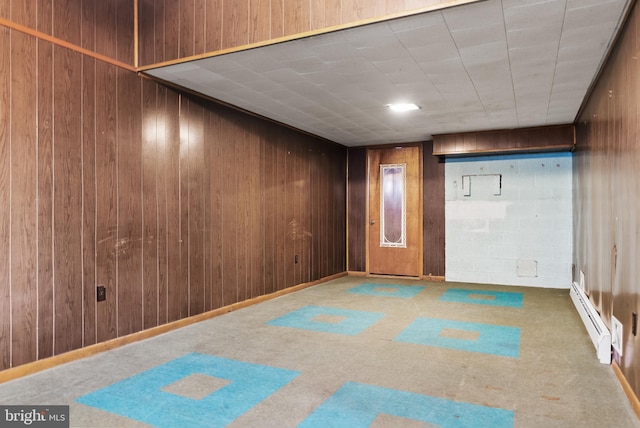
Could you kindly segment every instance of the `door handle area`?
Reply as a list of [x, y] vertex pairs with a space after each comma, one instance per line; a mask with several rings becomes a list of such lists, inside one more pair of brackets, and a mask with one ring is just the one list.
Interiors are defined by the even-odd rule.
[[376, 221], [375, 220], [371, 220], [370, 223], [370, 225], [375, 225]]

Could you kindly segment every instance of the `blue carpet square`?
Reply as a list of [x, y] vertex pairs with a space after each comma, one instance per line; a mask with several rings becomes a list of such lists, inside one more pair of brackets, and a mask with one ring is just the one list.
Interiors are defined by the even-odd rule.
[[521, 308], [523, 303], [523, 293], [519, 292], [507, 292], [480, 290], [475, 290], [452, 288], [446, 291], [438, 300], [442, 301], [464, 303], [486, 305]]
[[388, 284], [364, 283], [360, 285], [347, 290], [347, 292], [359, 294], [379, 296], [405, 298], [412, 298], [422, 291], [426, 286], [410, 286], [404, 285]]
[[353, 310], [316, 306], [307, 306], [266, 323], [270, 325], [287, 327], [354, 336], [360, 333], [383, 317], [382, 313]]
[[[221, 427], [229, 424], [257, 404], [298, 376], [299, 372], [255, 364], [247, 363], [209, 355], [192, 353], [78, 398], [77, 402], [155, 426], [172, 428], [203, 427]], [[163, 391], [162, 389], [178, 381], [195, 374], [201, 374], [229, 380], [228, 384], [202, 399], [193, 399]]]
[[[397, 336], [394, 340], [402, 342], [431, 346], [510, 357], [518, 357], [520, 342], [520, 328], [514, 327], [430, 318], [418, 318]], [[463, 337], [472, 335], [472, 339], [456, 337], [449, 337], [444, 333], [457, 332]]]
[[513, 411], [474, 404], [460, 402], [419, 394], [347, 381], [344, 385], [300, 424], [298, 428], [324, 428], [328, 427], [337, 428], [368, 428], [379, 414], [383, 414], [420, 421], [445, 428], [462, 427], [487, 428], [512, 428], [514, 423], [514, 415]]

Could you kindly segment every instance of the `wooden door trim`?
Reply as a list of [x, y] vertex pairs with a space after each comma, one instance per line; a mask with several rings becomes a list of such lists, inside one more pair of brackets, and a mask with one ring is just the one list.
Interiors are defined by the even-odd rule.
[[365, 275], [371, 277], [377, 276], [384, 277], [398, 277], [400, 276], [372, 274], [370, 270], [370, 221], [369, 217], [370, 209], [370, 185], [371, 163], [371, 151], [378, 150], [393, 149], [399, 147], [418, 147], [418, 167], [419, 171], [418, 184], [419, 189], [418, 204], [419, 227], [418, 246], [419, 258], [418, 262], [419, 268], [419, 272], [418, 276], [404, 276], [401, 278], [422, 278], [424, 275], [424, 206], [423, 193], [423, 152], [424, 148], [422, 143], [411, 143], [409, 144], [401, 144], [374, 146], [367, 147], [366, 156], [366, 169], [367, 173], [366, 178], [366, 190], [365, 239]]

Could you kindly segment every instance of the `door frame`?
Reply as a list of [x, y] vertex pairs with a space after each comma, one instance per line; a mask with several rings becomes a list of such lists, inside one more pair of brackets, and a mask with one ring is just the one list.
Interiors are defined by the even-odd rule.
[[[411, 279], [422, 279], [424, 276], [424, 229], [424, 191], [423, 186], [424, 182], [423, 169], [423, 143], [408, 143], [406, 144], [380, 145], [374, 146], [368, 146], [366, 152], [366, 201], [365, 230], [365, 267], [367, 276], [378, 277], [391, 277]], [[395, 149], [401, 147], [418, 147], [418, 163], [419, 173], [418, 171], [419, 181], [418, 185], [419, 193], [418, 201], [419, 230], [418, 239], [419, 261], [418, 259], [419, 274], [417, 277], [411, 276], [387, 275], [381, 274], [372, 274], [370, 270], [370, 197], [371, 151], [376, 150]]]

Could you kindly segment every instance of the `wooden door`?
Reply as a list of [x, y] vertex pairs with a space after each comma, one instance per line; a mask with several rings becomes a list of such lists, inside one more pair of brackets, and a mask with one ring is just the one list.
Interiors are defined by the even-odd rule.
[[368, 273], [373, 274], [396, 275], [419, 277], [422, 271], [422, 189], [421, 148], [416, 146], [385, 149], [369, 149], [368, 154], [369, 197], [368, 240]]

